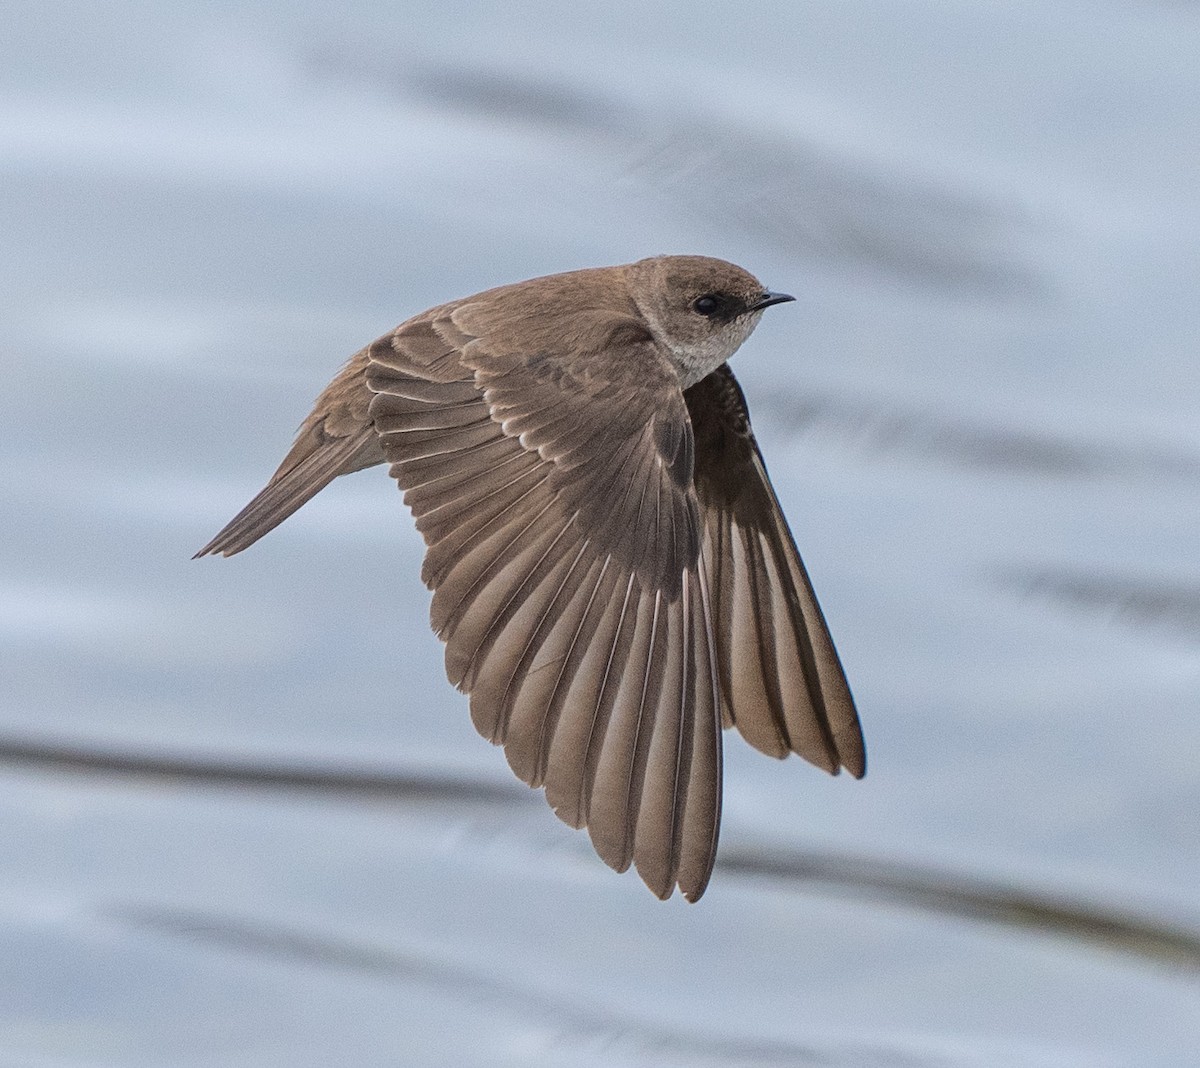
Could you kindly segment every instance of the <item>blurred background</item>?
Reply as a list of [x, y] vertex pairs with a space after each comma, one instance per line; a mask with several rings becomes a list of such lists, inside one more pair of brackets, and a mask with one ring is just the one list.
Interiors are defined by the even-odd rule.
[[[4, 294], [0, 589], [0, 1064], [17, 1066], [520, 1065], [1195, 1066], [1200, 1033], [1200, 400], [1200, 6], [1164, 0], [850, 0], [760, 5], [721, 0], [498, 4], [9, 0], [0, 37], [0, 289]], [[419, 537], [382, 468], [341, 480], [252, 550], [231, 560], [190, 559], [272, 472], [314, 397], [346, 356], [417, 310], [497, 283], [671, 251], [724, 256], [799, 300], [770, 314], [735, 361], [771, 471], [840, 648], [866, 728], [872, 770], [862, 783], [762, 757], [727, 735], [724, 848], [702, 903], [657, 902], [634, 875], [615, 876], [474, 731], [428, 626]]]

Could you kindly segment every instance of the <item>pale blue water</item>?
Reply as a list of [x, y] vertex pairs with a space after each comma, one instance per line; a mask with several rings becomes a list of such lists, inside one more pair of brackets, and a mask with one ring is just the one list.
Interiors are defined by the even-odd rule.
[[[809, 1064], [846, 1066], [1189, 1065], [1200, 1063], [1200, 201], [1200, 8], [1176, 2], [850, 1], [766, 7], [705, 3], [512, 4], [8, 4], [0, 37], [0, 271], [6, 411], [0, 434], [0, 1065], [77, 1066]], [[842, 652], [866, 726], [872, 770], [861, 784], [763, 758], [728, 736], [723, 862], [701, 904], [658, 903], [634, 877], [613, 875], [475, 733], [428, 630], [418, 537], [385, 473], [371, 470], [332, 488], [250, 552], [229, 561], [188, 559], [263, 483], [315, 395], [346, 355], [418, 309], [501, 281], [665, 252], [723, 255], [801, 299], [772, 313], [736, 360], [770, 467]]]

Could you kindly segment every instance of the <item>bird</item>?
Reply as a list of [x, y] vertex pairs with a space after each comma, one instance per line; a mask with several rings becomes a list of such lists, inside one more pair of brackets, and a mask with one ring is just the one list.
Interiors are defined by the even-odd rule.
[[244, 551], [339, 476], [386, 462], [426, 544], [421, 577], [432, 593], [431, 626], [444, 643], [447, 679], [466, 695], [476, 730], [503, 750], [515, 775], [544, 794], [559, 819], [587, 831], [599, 857], [618, 872], [633, 867], [657, 897], [699, 900], [709, 882], [716, 858], [722, 799], [722, 728], [735, 728], [751, 746], [778, 759], [794, 753], [830, 773], [865, 774], [865, 747], [856, 707], [833, 642], [752, 432], [746, 400], [728, 362], [769, 308], [796, 298], [769, 290], [741, 266], [707, 256], [664, 255], [619, 266], [574, 270], [494, 288], [420, 312], [351, 357], [318, 398], [281, 465], [262, 490], [195, 557]]

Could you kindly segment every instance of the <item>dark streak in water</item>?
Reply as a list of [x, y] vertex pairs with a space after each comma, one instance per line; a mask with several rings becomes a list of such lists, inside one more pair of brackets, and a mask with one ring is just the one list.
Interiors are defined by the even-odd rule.
[[458, 998], [504, 1011], [544, 1020], [557, 1030], [555, 1045], [577, 1048], [581, 1042], [600, 1044], [609, 1055], [652, 1052], [685, 1059], [688, 1064], [732, 1065], [738, 1064], [810, 1066], [814, 1068], [932, 1068], [951, 1062], [875, 1047], [853, 1045], [824, 1049], [788, 1042], [678, 1031], [596, 1003], [598, 999], [586, 994], [587, 1003], [513, 982], [439, 955], [423, 954], [260, 919], [177, 907], [126, 905], [107, 910], [106, 918], [138, 929], [302, 966], [340, 969], [392, 981], [415, 982]]
[[791, 886], [810, 885], [839, 888], [894, 904], [899, 903], [942, 915], [951, 915], [1078, 940], [1158, 964], [1200, 975], [1200, 932], [1158, 921], [1052, 895], [958, 876], [932, 869], [829, 854], [726, 848], [718, 858], [718, 870]]
[[637, 113], [612, 98], [558, 81], [534, 80], [503, 70], [437, 65], [413, 56], [398, 57], [391, 51], [370, 56], [357, 47], [351, 56], [328, 47], [311, 51], [303, 64], [315, 78], [372, 84], [392, 95], [418, 101], [442, 110], [511, 125], [522, 124], [568, 134], [622, 136], [637, 123]]
[[1047, 568], [1003, 571], [1000, 576], [1001, 583], [1026, 595], [1050, 600], [1072, 610], [1105, 616], [1115, 621], [1138, 628], [1152, 628], [1194, 641], [1200, 641], [1200, 586], [1092, 572]]
[[[944, 915], [952, 915], [1004, 926], [1022, 928], [1097, 945], [1153, 963], [1200, 973], [1200, 932], [1082, 902], [914, 866], [814, 852], [741, 848], [727, 844], [717, 858], [719, 872], [771, 882], [786, 889], [835, 888]], [[260, 790], [296, 789], [338, 796], [363, 796], [403, 802], [514, 804], [534, 795], [514, 785], [512, 789], [433, 774], [358, 772], [341, 768], [198, 759], [98, 751], [82, 747], [9, 738], [0, 740], [0, 763], [98, 776]], [[389, 968], [396, 966], [393, 957], [386, 956]]]
[[197, 757], [97, 749], [86, 744], [74, 744], [0, 736], [0, 764], [123, 778], [158, 780], [207, 786], [261, 789], [296, 789], [326, 794], [380, 797], [395, 801], [509, 804], [522, 800], [523, 790], [441, 775], [401, 771], [379, 771], [318, 765], [231, 759], [205, 759]]
[[[634, 171], [676, 202], [691, 203], [708, 218], [737, 220], [748, 233], [788, 252], [866, 266], [908, 284], [933, 285], [947, 292], [989, 299], [1043, 300], [1048, 294], [1048, 281], [1032, 267], [1022, 249], [1036, 230], [1017, 208], [990, 199], [985, 191], [971, 191], [925, 175], [893, 172], [815, 142], [747, 125], [725, 125], [682, 115], [645, 132], [642, 155]], [[688, 133], [699, 126], [703, 135]]]
[[772, 395], [761, 398], [755, 406], [761, 417], [770, 418], [789, 431], [845, 440], [857, 448], [881, 454], [907, 454], [976, 469], [1075, 479], [1121, 476], [1145, 476], [1200, 481], [1200, 458], [1187, 452], [1149, 446], [1095, 443], [1077, 440], [1064, 436], [949, 418], [930, 412], [908, 410], [879, 403], [807, 393], [801, 396]]
[[412, 95], [454, 111], [480, 115], [492, 120], [545, 126], [572, 133], [613, 135], [627, 129], [634, 120], [634, 115], [611, 100], [559, 83], [535, 83], [498, 71], [467, 70], [419, 65], [409, 69], [404, 87]]
[[751, 119], [641, 107], [549, 76], [538, 78], [510, 69], [463, 67], [358, 47], [348, 54], [328, 47], [310, 52], [304, 65], [315, 78], [352, 81], [453, 114], [504, 124], [533, 127], [581, 141], [604, 166], [616, 161], [622, 175], [642, 182], [676, 209], [701, 212], [706, 220], [734, 225], [787, 252], [864, 265], [908, 284], [915, 282], [986, 299], [1044, 299], [1049, 281], [1033, 267], [1024, 248], [1045, 225], [1026, 210], [990, 192], [932, 175], [898, 171], [886, 162], [872, 163], [814, 140], [755, 124]]

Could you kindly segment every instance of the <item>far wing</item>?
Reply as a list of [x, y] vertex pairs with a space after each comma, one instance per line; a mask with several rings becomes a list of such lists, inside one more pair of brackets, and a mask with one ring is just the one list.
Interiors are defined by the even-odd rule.
[[844, 768], [858, 778], [865, 773], [865, 749], [854, 702], [820, 608], [774, 491], [750, 426], [745, 399], [728, 365], [724, 365], [684, 393], [695, 436], [695, 482], [705, 532], [703, 541], [719, 655], [718, 667], [726, 727], [734, 724], [751, 745], [779, 758], [793, 752], [833, 774]]

